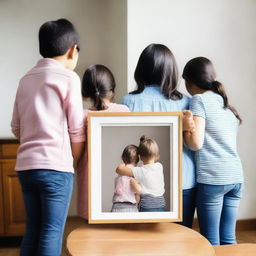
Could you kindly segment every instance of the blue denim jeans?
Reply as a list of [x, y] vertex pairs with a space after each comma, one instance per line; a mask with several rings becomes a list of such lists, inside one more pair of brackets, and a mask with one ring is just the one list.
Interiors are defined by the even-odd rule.
[[194, 216], [196, 205], [196, 193], [197, 189], [196, 188], [192, 188], [190, 189], [183, 189], [183, 221], [178, 223], [179, 224], [180, 224], [187, 227], [192, 228], [193, 220], [194, 220]]
[[243, 184], [219, 185], [213, 185], [201, 184], [199, 183], [197, 187], [197, 211], [200, 229], [200, 233], [204, 236], [210, 241], [212, 245], [229, 244], [236, 244], [236, 236], [235, 231], [237, 215], [239, 205], [242, 194]]
[[26, 227], [26, 231], [22, 241], [20, 253], [21, 256], [58, 256], [61, 254], [62, 244], [62, 238], [67, 215], [73, 188], [73, 174], [64, 172], [43, 169], [41, 170], [35, 170], [19, 171], [18, 174], [23, 194], [27, 218]]

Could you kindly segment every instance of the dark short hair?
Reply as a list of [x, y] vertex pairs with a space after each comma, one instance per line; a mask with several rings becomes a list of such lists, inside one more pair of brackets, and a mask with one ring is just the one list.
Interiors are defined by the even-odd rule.
[[152, 139], [147, 137], [148, 136], [143, 135], [140, 139], [140, 143], [138, 148], [138, 152], [141, 158], [142, 157], [148, 159], [154, 158], [156, 162], [160, 157], [159, 149], [158, 145], [155, 140]]
[[50, 58], [63, 55], [73, 46], [76, 45], [78, 50], [80, 49], [79, 42], [79, 37], [72, 23], [65, 19], [59, 19], [55, 21], [49, 21], [45, 23], [40, 27], [39, 34], [39, 50], [41, 55], [45, 58]]
[[161, 89], [164, 96], [169, 99], [177, 100], [182, 98], [182, 94], [177, 90], [178, 84], [178, 70], [175, 58], [170, 49], [164, 45], [160, 44], [151, 44], [143, 50], [140, 56], [135, 70], [134, 77], [137, 84], [137, 89], [130, 94], [137, 94], [142, 92], [146, 86], [151, 85], [158, 85]]
[[[82, 81], [82, 96], [86, 98], [90, 98], [93, 102], [94, 107], [98, 110], [104, 110], [108, 107], [104, 104], [103, 98], [108, 98], [112, 100], [114, 95], [115, 89], [116, 86], [114, 77], [112, 73], [106, 66], [98, 64], [91, 66], [85, 70]], [[109, 96], [112, 91], [111, 97]]]
[[136, 165], [139, 161], [138, 151], [138, 147], [134, 145], [128, 145], [128, 147], [127, 145], [123, 151], [122, 155], [122, 159], [125, 164], [135, 163]]

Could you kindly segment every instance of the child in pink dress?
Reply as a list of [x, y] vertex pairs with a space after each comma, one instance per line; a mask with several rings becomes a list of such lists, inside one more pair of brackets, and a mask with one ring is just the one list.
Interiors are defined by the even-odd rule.
[[[139, 203], [140, 197], [139, 195], [141, 191], [141, 187], [140, 186], [134, 178], [127, 176], [118, 175], [118, 176], [115, 180], [115, 190], [113, 198], [113, 205], [111, 211], [112, 212], [138, 212], [138, 209], [137, 204]], [[135, 167], [139, 161], [138, 148], [137, 146], [133, 145], [129, 145], [127, 146], [126, 146], [122, 154], [122, 159], [124, 163], [127, 167]]]
[[[117, 104], [112, 102], [116, 85], [114, 77], [111, 71], [106, 67], [102, 65], [92, 65], [85, 71], [82, 82], [82, 95], [85, 100], [90, 99], [92, 103], [92, 107], [84, 110], [84, 118], [85, 124], [89, 112], [99, 111], [104, 112], [131, 112], [125, 105]], [[77, 178], [78, 194], [77, 207], [78, 215], [84, 219], [88, 219], [88, 162], [87, 149], [83, 157], [80, 162], [78, 168]]]

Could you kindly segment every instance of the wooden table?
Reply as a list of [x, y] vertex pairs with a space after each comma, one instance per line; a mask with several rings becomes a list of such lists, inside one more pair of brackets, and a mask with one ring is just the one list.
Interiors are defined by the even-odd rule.
[[236, 244], [234, 245], [228, 245], [214, 246], [215, 252], [216, 252], [216, 256], [255, 256], [256, 254], [256, 244]]
[[214, 256], [215, 252], [210, 243], [202, 236], [198, 232], [174, 223], [158, 223], [154, 224], [85, 224], [70, 233], [67, 239], [67, 250], [70, 256], [105, 256], [109, 255], [114, 256], [160, 256], [164, 255], [173, 256]]

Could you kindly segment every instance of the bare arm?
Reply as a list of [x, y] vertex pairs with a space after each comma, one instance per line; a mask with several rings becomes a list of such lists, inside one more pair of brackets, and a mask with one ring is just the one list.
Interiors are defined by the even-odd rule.
[[140, 195], [139, 194], [135, 194], [136, 203], [139, 204], [140, 200]]
[[123, 163], [122, 163], [117, 167], [116, 172], [120, 175], [126, 176], [133, 177], [133, 175], [132, 170]]
[[183, 120], [182, 118], [183, 124], [183, 129], [184, 133], [186, 131], [193, 132], [195, 129], [195, 123], [193, 119], [193, 115], [191, 111], [189, 110], [184, 110], [183, 113]]
[[195, 123], [195, 130], [191, 132], [185, 131], [184, 134], [184, 140], [186, 144], [191, 150], [196, 151], [200, 149], [203, 145], [205, 132], [205, 119], [201, 117], [197, 116], [194, 116], [193, 119]]
[[130, 183], [131, 186], [133, 190], [136, 194], [141, 194], [141, 187], [137, 181], [133, 178], [131, 178]]

